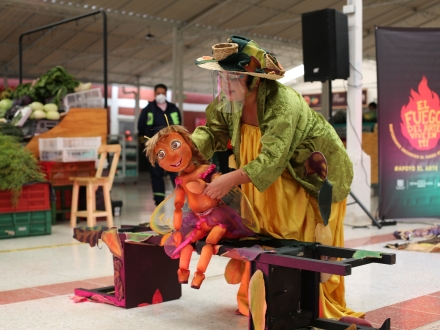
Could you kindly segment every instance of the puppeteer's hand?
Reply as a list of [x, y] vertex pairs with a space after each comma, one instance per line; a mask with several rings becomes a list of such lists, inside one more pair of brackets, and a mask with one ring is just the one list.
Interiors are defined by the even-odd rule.
[[234, 186], [234, 182], [229, 177], [228, 179], [228, 175], [221, 175], [217, 177], [210, 183], [205, 187], [203, 194], [213, 199], [220, 199], [226, 195], [232, 188]]

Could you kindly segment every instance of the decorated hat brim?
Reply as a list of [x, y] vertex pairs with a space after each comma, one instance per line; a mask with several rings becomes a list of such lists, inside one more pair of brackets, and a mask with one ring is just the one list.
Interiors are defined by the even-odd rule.
[[[226, 71], [228, 70], [223, 69], [218, 63], [215, 59], [204, 59], [203, 57], [199, 57], [195, 62], [196, 65], [202, 68], [210, 70], [221, 71]], [[227, 72], [237, 72], [241, 74], [245, 74], [258, 77], [272, 80], [276, 80], [282, 78], [283, 78], [283, 76], [275, 74], [276, 73], [261, 73], [242, 71], [229, 71]]]

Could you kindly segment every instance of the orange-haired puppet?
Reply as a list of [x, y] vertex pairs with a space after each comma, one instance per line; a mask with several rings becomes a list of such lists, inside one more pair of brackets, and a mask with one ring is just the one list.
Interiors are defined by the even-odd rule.
[[[206, 236], [206, 244], [202, 249], [200, 258], [191, 284], [192, 288], [199, 289], [205, 277], [205, 272], [214, 252], [214, 245], [218, 243], [221, 238], [236, 238], [255, 235], [253, 231], [247, 228], [241, 215], [233, 208], [224, 204], [222, 200], [214, 199], [202, 194], [206, 186], [220, 174], [216, 172], [215, 167], [208, 162], [195, 147], [190, 138], [189, 132], [183, 126], [173, 125], [162, 129], [147, 142], [146, 154], [152, 164], [156, 162], [164, 169], [171, 172], [179, 172], [176, 182], [174, 205], [173, 232], [165, 246], [165, 251], [173, 258], [180, 258], [178, 273], [178, 279], [180, 283], [187, 283], [190, 274], [189, 267], [191, 256], [194, 249], [192, 243]], [[190, 210], [184, 212], [185, 197]]]

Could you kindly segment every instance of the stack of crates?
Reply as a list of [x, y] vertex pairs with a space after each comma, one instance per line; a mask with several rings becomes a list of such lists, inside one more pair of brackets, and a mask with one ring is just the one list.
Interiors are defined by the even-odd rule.
[[103, 108], [104, 104], [104, 100], [102, 96], [101, 89], [99, 88], [91, 89], [79, 92], [67, 94], [64, 99], [64, 108], [66, 112], [70, 110], [70, 108]]
[[56, 138], [39, 138], [39, 155], [40, 161], [65, 162], [97, 161], [98, 157], [98, 149], [101, 144], [101, 137], [69, 137], [65, 138], [60, 137]]
[[51, 234], [52, 214], [51, 210], [50, 187], [50, 183], [36, 183], [23, 186], [21, 194], [18, 203], [14, 208], [12, 205], [12, 195], [10, 191], [0, 191], [0, 239], [18, 237]]

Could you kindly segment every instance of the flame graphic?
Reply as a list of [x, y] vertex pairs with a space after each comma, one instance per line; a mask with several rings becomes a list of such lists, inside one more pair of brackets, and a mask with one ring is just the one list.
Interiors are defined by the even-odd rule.
[[429, 89], [427, 79], [424, 75], [418, 87], [418, 93], [411, 89], [411, 95], [409, 98], [409, 103], [401, 108], [401, 131], [404, 137], [410, 142], [411, 146], [418, 150], [430, 150], [436, 146], [440, 137], [440, 108], [439, 95]]

